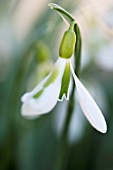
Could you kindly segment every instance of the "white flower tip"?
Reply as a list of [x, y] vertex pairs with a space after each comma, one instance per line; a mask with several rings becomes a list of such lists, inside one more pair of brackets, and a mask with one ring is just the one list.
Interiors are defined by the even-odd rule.
[[21, 98], [21, 102], [24, 102], [26, 98], [26, 94], [24, 94]]
[[30, 95], [30, 93], [26, 93], [21, 97], [21, 101], [24, 102], [27, 100]]
[[107, 131], [107, 125], [105, 121], [104, 121], [99, 130], [101, 133], [106, 133]]
[[38, 114], [38, 113], [29, 101], [22, 104], [21, 112], [21, 115], [29, 119], [32, 119], [40, 116], [40, 114]]

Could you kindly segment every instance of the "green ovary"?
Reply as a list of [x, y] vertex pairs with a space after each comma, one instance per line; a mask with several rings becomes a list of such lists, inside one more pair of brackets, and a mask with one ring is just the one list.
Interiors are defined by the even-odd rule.
[[65, 32], [61, 42], [60, 47], [59, 53], [60, 57], [65, 58], [66, 59], [71, 58], [72, 55], [74, 51], [75, 47], [76, 39], [76, 35], [73, 29], [74, 28], [74, 24], [72, 22], [72, 25], [70, 25], [69, 29]]

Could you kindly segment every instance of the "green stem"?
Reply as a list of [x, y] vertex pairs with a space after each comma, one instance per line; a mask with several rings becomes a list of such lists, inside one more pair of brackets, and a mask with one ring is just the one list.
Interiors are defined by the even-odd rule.
[[75, 58], [75, 73], [77, 76], [78, 78], [80, 75], [80, 71], [81, 57], [81, 53], [82, 43], [80, 30], [77, 24], [76, 24], [74, 28], [74, 29], [76, 36], [76, 41], [74, 54]]
[[75, 21], [74, 17], [68, 12], [66, 10], [54, 3], [49, 3], [48, 5], [50, 8], [55, 10], [64, 16], [66, 20], [70, 23], [72, 23], [72, 21]]
[[[74, 95], [75, 88], [74, 81], [73, 82], [72, 89], [69, 103], [68, 104], [67, 110], [65, 123], [64, 125], [63, 132], [61, 137], [59, 146], [57, 154], [57, 158], [55, 166], [55, 170], [65, 170], [67, 166], [69, 153], [69, 147], [67, 137], [68, 139], [68, 131], [72, 115], [73, 111], [75, 106]], [[51, 3], [50, 5], [49, 3], [50, 8], [55, 10], [63, 16], [69, 23], [70, 24], [72, 24], [73, 20], [76, 23], [74, 27], [74, 29], [76, 36], [76, 42], [74, 54], [75, 60], [75, 73], [79, 78], [80, 69], [81, 53], [81, 37], [80, 30], [73, 16], [64, 9], [59, 6], [55, 4]]]
[[72, 24], [74, 20], [75, 24], [76, 23], [74, 27], [74, 29], [76, 36], [76, 42], [74, 56], [75, 54], [75, 72], [78, 77], [79, 77], [80, 68], [81, 54], [81, 46], [82, 44], [81, 39], [81, 35], [79, 27], [73, 16], [68, 12], [64, 9], [56, 4], [52, 3], [50, 3], [49, 6], [50, 8], [55, 10], [67, 20], [69, 24]]
[[69, 151], [69, 147], [67, 139], [68, 137], [68, 132], [69, 126], [73, 111], [74, 107], [74, 89], [75, 91], [74, 81], [73, 83], [72, 91], [71, 93], [70, 100], [68, 104], [67, 110], [66, 117], [65, 121], [64, 126], [60, 140], [59, 147], [58, 146], [57, 156], [55, 164], [55, 170], [65, 170], [68, 162]]

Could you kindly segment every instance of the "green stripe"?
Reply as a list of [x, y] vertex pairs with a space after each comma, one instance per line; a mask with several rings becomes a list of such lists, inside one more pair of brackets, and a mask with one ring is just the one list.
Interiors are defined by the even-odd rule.
[[49, 86], [50, 84], [54, 82], [57, 77], [59, 72], [58, 69], [54, 69], [54, 70], [51, 75], [47, 81], [44, 85], [44, 88]]
[[55, 68], [50, 76], [43, 86], [41, 90], [36, 93], [33, 97], [36, 99], [38, 99], [43, 93], [45, 88], [47, 88], [50, 84], [54, 83], [54, 82], [57, 77], [59, 73], [59, 70], [56, 68]]
[[67, 61], [66, 65], [63, 76], [62, 81], [61, 89], [59, 97], [60, 101], [65, 93], [66, 97], [67, 97], [68, 91], [70, 80], [70, 63], [68, 62]]
[[43, 92], [44, 89], [42, 89], [32, 97], [36, 98], [35, 99], [39, 98]]

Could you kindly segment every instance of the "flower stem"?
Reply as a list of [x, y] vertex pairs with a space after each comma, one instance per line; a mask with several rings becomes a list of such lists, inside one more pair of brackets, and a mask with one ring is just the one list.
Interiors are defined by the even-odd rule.
[[[70, 121], [72, 116], [73, 110], [75, 106], [74, 95], [75, 87], [74, 82], [73, 80], [73, 84], [71, 93], [70, 100], [68, 104], [67, 110], [65, 123], [64, 125], [63, 132], [61, 137], [59, 146], [57, 154], [57, 158], [55, 166], [55, 170], [65, 170], [67, 166], [69, 153], [69, 147], [67, 137], [68, 139], [68, 132]], [[68, 12], [64, 9], [56, 4], [50, 3], [49, 5], [51, 9], [53, 9], [57, 11], [60, 15], [66, 19], [69, 24], [72, 24], [74, 20], [74, 29], [76, 36], [76, 42], [74, 54], [75, 64], [75, 73], [79, 78], [80, 69], [81, 53], [81, 36], [79, 27], [73, 16]]]
[[[72, 115], [75, 105], [74, 94], [75, 89], [74, 80], [73, 81], [72, 89], [71, 93], [70, 98], [67, 109], [66, 117], [63, 130], [62, 135], [60, 139], [59, 147], [58, 149], [57, 156], [57, 160], [55, 168], [55, 170], [65, 170], [68, 164], [67, 165], [68, 161], [69, 153], [68, 134], [68, 131]], [[80, 72], [80, 68], [81, 52], [81, 37], [79, 28], [76, 24], [74, 30], [77, 36], [75, 48], [74, 54], [75, 58], [74, 57], [75, 61], [75, 72], [78, 77], [79, 77]]]
[[78, 78], [79, 76], [80, 69], [81, 53], [81, 43], [82, 45], [81, 40], [81, 35], [79, 27], [76, 21], [72, 15], [67, 11], [58, 5], [54, 3], [49, 3], [48, 6], [52, 9], [53, 9], [58, 12], [59, 15], [60, 13], [60, 16], [64, 17], [69, 24], [73, 24], [72, 23], [74, 24], [74, 29], [76, 36], [76, 42], [74, 54], [75, 58], [75, 73], [77, 76]]
[[74, 29], [76, 36], [76, 41], [74, 54], [75, 64], [75, 73], [77, 76], [78, 78], [80, 75], [80, 71], [81, 57], [81, 53], [82, 43], [80, 30], [77, 24], [76, 24], [74, 28]]
[[60, 140], [57, 153], [57, 159], [55, 163], [55, 170], [65, 170], [67, 166], [69, 153], [69, 149], [68, 140], [67, 141], [68, 137], [68, 132], [69, 126], [73, 111], [74, 107], [74, 89], [75, 91], [74, 81], [73, 83], [72, 91], [71, 93], [70, 100], [68, 104], [67, 110], [66, 117], [65, 121], [64, 126]]
[[48, 5], [50, 8], [55, 10], [60, 14], [65, 17], [66, 20], [70, 23], [72, 23], [72, 21], [75, 21], [74, 17], [68, 12], [64, 9], [58, 5], [54, 3], [49, 3]]

